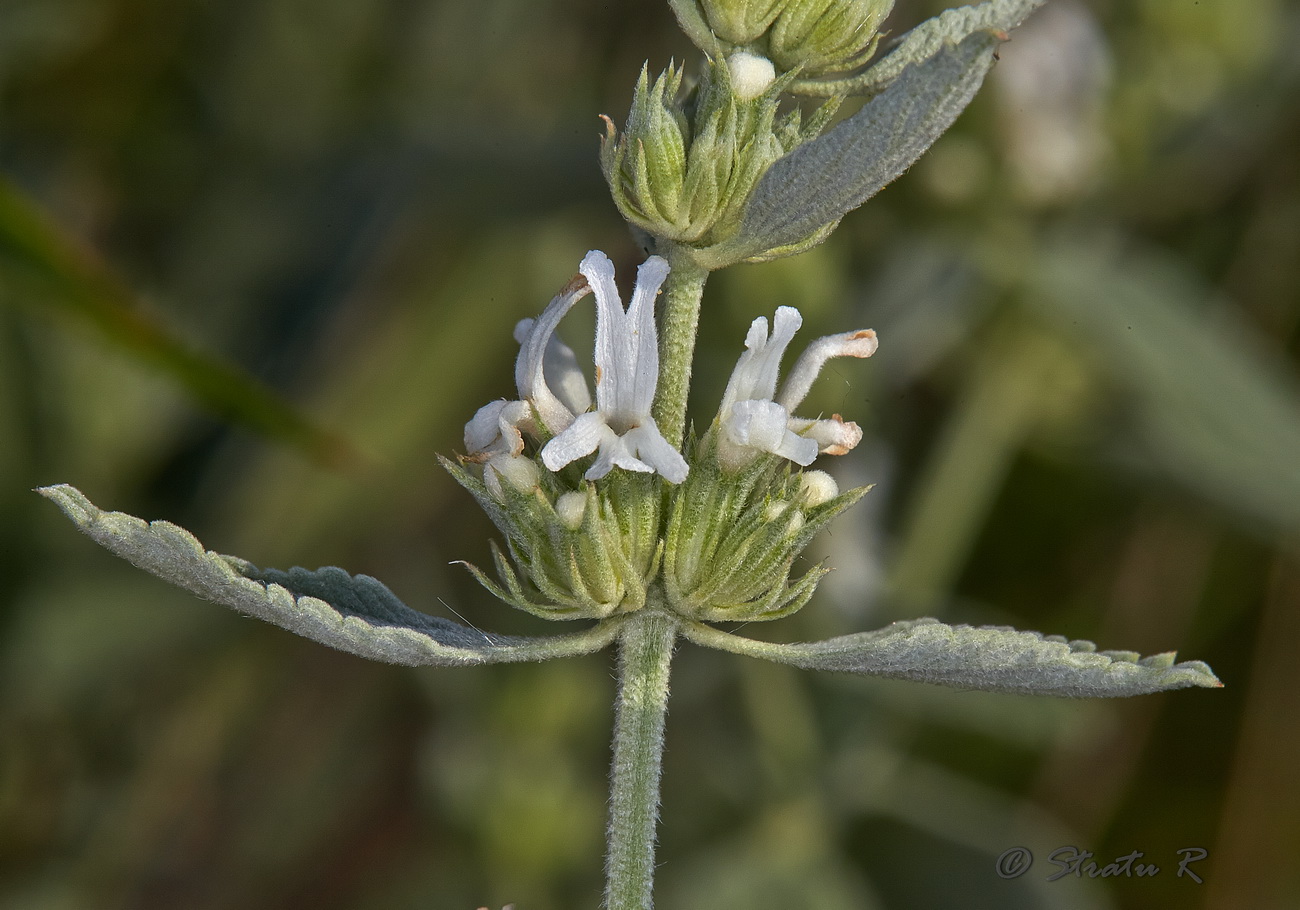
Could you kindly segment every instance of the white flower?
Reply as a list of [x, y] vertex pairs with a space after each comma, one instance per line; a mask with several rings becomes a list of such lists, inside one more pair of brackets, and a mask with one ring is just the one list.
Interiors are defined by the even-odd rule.
[[746, 464], [761, 452], [776, 454], [805, 467], [820, 454], [844, 454], [859, 443], [863, 434], [858, 426], [835, 415], [828, 419], [795, 418], [791, 412], [803, 401], [825, 362], [834, 357], [866, 358], [875, 352], [878, 343], [874, 331], [865, 330], [824, 337], [812, 343], [790, 371], [778, 396], [776, 388], [781, 357], [803, 321], [797, 309], [782, 306], [776, 310], [770, 338], [767, 319], [759, 316], [751, 325], [745, 341], [746, 351], [741, 355], [724, 394], [719, 413], [718, 457], [725, 466], [734, 470]]
[[[578, 459], [598, 451], [597, 458], [584, 476], [591, 481], [605, 476], [615, 467], [641, 472], [657, 472], [671, 483], [681, 483], [689, 471], [683, 456], [663, 438], [650, 413], [658, 377], [658, 347], [654, 311], [655, 298], [670, 269], [666, 261], [654, 256], [641, 265], [631, 302], [625, 312], [614, 279], [613, 265], [603, 253], [593, 250], [583, 260], [579, 269], [596, 296], [597, 320], [594, 360], [596, 369], [596, 410], [579, 414], [541, 450], [542, 462], [553, 472]], [[530, 344], [546, 344], [537, 337], [546, 314], [530, 335]]]
[[584, 277], [578, 275], [555, 296], [538, 319], [522, 319], [515, 327], [514, 336], [521, 346], [516, 362], [516, 385], [521, 400], [491, 402], [479, 410], [465, 427], [464, 440], [467, 452], [474, 460], [487, 461], [501, 455], [520, 456], [524, 447], [523, 432], [538, 436], [537, 418], [551, 434], [561, 432], [573, 422], [575, 415], [590, 408], [591, 396], [573, 351], [554, 334], [559, 321], [575, 303], [591, 291]]
[[516, 325], [514, 336], [522, 346], [516, 362], [516, 382], [520, 397], [531, 403], [548, 431], [553, 434], [560, 433], [571, 424], [575, 416], [591, 407], [591, 397], [584, 375], [578, 366], [574, 351], [562, 342], [555, 333], [559, 323], [576, 302], [590, 293], [591, 289], [585, 275], [578, 275], [567, 284], [536, 320], [525, 319]]

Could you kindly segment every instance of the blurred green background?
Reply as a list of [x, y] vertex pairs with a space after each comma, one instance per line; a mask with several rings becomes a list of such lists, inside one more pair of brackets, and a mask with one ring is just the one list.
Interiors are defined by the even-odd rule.
[[[29, 488], [71, 481], [102, 506], [185, 524], [209, 546], [270, 566], [335, 564], [380, 577], [413, 606], [503, 632], [543, 633], [547, 625], [492, 603], [450, 559], [486, 560], [490, 527], [433, 458], [459, 449], [462, 425], [486, 400], [512, 394], [513, 322], [538, 311], [591, 247], [605, 248], [627, 276], [639, 256], [608, 199], [595, 162], [600, 112], [621, 122], [642, 60], [695, 59], [664, 3], [519, 0], [0, 0], [0, 806], [0, 907], [18, 910], [165, 908], [580, 908], [599, 904], [611, 685], [608, 654], [546, 665], [415, 671], [368, 664], [194, 600], [98, 550]], [[1106, 703], [1037, 700], [814, 675], [685, 647], [677, 662], [668, 729], [658, 906], [672, 908], [1276, 908], [1300, 906], [1300, 693], [1286, 666], [1300, 633], [1300, 266], [1300, 9], [1281, 0], [1055, 0], [1011, 41], [983, 94], [930, 154], [810, 255], [716, 275], [706, 292], [694, 417], [709, 420], [750, 319], [787, 303], [803, 308], [807, 338], [866, 325], [882, 334], [877, 357], [828, 369], [807, 406], [862, 422], [868, 441], [830, 467], [842, 482], [878, 485], [822, 542], [835, 571], [799, 616], [745, 633], [788, 641], [845, 633], [916, 615], [1016, 626], [1210, 661], [1227, 686]], [[1155, 878], [1047, 881], [1050, 851], [1070, 844], [1110, 860], [1138, 849], [1164, 870]], [[1020, 844], [1039, 858], [1023, 879], [1000, 880], [993, 859]], [[1183, 847], [1205, 847], [1201, 885], [1173, 874]], [[942, 5], [900, 1], [890, 23], [899, 32]]]

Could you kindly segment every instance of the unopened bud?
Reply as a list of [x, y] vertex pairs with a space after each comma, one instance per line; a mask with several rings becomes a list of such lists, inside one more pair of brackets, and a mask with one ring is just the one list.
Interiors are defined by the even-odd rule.
[[742, 101], [750, 101], [761, 96], [775, 81], [776, 76], [774, 64], [767, 57], [743, 51], [731, 54], [727, 59], [727, 65], [730, 73], [732, 89], [736, 97]]
[[769, 522], [776, 521], [790, 509], [790, 502], [778, 500], [768, 503], [764, 508], [764, 519]]
[[814, 508], [827, 502], [839, 495], [838, 485], [834, 478], [825, 471], [815, 470], [802, 472], [800, 476], [800, 496], [804, 508]]
[[521, 456], [501, 456], [490, 459], [484, 466], [484, 484], [492, 495], [499, 500], [505, 500], [504, 490], [502, 486], [503, 481], [517, 491], [527, 493], [538, 488], [539, 484], [540, 469], [531, 459]]
[[786, 0], [701, 0], [700, 5], [707, 19], [709, 28], [718, 38], [733, 44], [747, 44], [760, 37], [769, 27]]
[[874, 54], [880, 26], [892, 8], [893, 0], [789, 0], [769, 31], [769, 46], [773, 59], [785, 71], [799, 66], [805, 78], [841, 73], [862, 66]]
[[555, 509], [561, 523], [570, 530], [576, 530], [581, 527], [585, 514], [588, 496], [585, 492], [572, 491], [560, 495], [555, 502]]

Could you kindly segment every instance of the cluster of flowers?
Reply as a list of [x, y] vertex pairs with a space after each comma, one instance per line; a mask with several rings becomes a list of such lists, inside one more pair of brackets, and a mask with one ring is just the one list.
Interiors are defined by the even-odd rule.
[[[518, 573], [498, 551], [497, 566], [504, 588], [470, 568], [501, 599], [550, 618], [595, 617], [640, 608], [661, 568], [669, 605], [692, 618], [776, 618], [805, 603], [822, 571], [818, 569], [791, 583], [788, 568], [814, 532], [866, 491], [841, 494], [832, 478], [823, 472], [790, 470], [809, 466], [819, 454], [845, 454], [862, 440], [861, 428], [838, 415], [816, 420], [793, 415], [827, 360], [838, 357], [868, 358], [877, 348], [875, 332], [863, 330], [824, 337], [810, 344], [777, 390], [780, 362], [802, 321], [796, 308], [779, 307], [770, 328], [764, 316], [754, 320], [714, 421], [701, 439], [688, 439], [683, 453], [664, 437], [651, 414], [660, 370], [655, 300], [670, 270], [666, 260], [653, 256], [641, 265], [629, 306], [624, 309], [609, 257], [595, 250], [584, 257], [578, 272], [537, 318], [520, 321], [514, 332], [520, 347], [515, 373], [518, 400], [497, 400], [481, 408], [466, 426], [464, 464], [447, 464], [504, 532]], [[561, 319], [587, 294], [595, 295], [595, 403], [576, 355], [556, 334]], [[525, 576], [540, 599], [519, 582]]]

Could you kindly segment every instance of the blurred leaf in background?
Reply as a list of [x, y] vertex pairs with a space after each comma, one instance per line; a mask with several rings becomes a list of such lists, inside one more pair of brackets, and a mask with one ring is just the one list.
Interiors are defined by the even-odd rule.
[[[544, 665], [417, 672], [369, 665], [192, 601], [86, 545], [29, 489], [70, 480], [106, 506], [183, 523], [212, 545], [268, 565], [337, 565], [381, 577], [407, 602], [502, 632], [539, 633], [541, 624], [492, 604], [448, 560], [485, 558], [490, 529], [436, 465], [435, 452], [454, 452], [475, 403], [508, 393], [513, 323], [551, 297], [587, 248], [609, 249], [622, 270], [640, 257], [606, 195], [596, 160], [598, 113], [622, 115], [642, 60], [692, 59], [666, 5], [508, 0], [267, 0], [229, 5], [167, 0], [13, 0], [0, 6], [0, 511], [0, 884], [0, 908], [238, 908], [575, 907], [598, 903], [611, 688], [604, 656]], [[872, 371], [825, 375], [813, 409], [877, 415], [840, 481], [878, 486], [834, 526], [825, 546], [836, 571], [812, 606], [771, 632], [785, 639], [826, 637], [928, 612], [952, 621], [999, 622], [1211, 661], [1228, 688], [1101, 704], [1032, 700], [809, 675], [686, 648], [674, 684], [660, 850], [661, 907], [1275, 907], [1296, 905], [1300, 739], [1284, 721], [1300, 710], [1287, 662], [1300, 636], [1300, 401], [1295, 360], [1300, 349], [1300, 61], [1300, 10], [1281, 1], [1053, 0], [1004, 49], [990, 85], [933, 151], [811, 254], [719, 273], [706, 293], [696, 395], [715, 402], [749, 320], [780, 305], [799, 306], [815, 335], [848, 322], [875, 325], [883, 341]], [[1044, 881], [1047, 853], [1069, 843], [1112, 859], [1139, 848], [1165, 869], [1158, 878]], [[1017, 844], [1040, 858], [1026, 877], [1000, 880], [993, 860]], [[1175, 849], [1206, 847], [1204, 885], [1173, 877]], [[888, 26], [896, 34], [943, 5], [900, 1]], [[355, 458], [316, 458], [346, 444]]]

